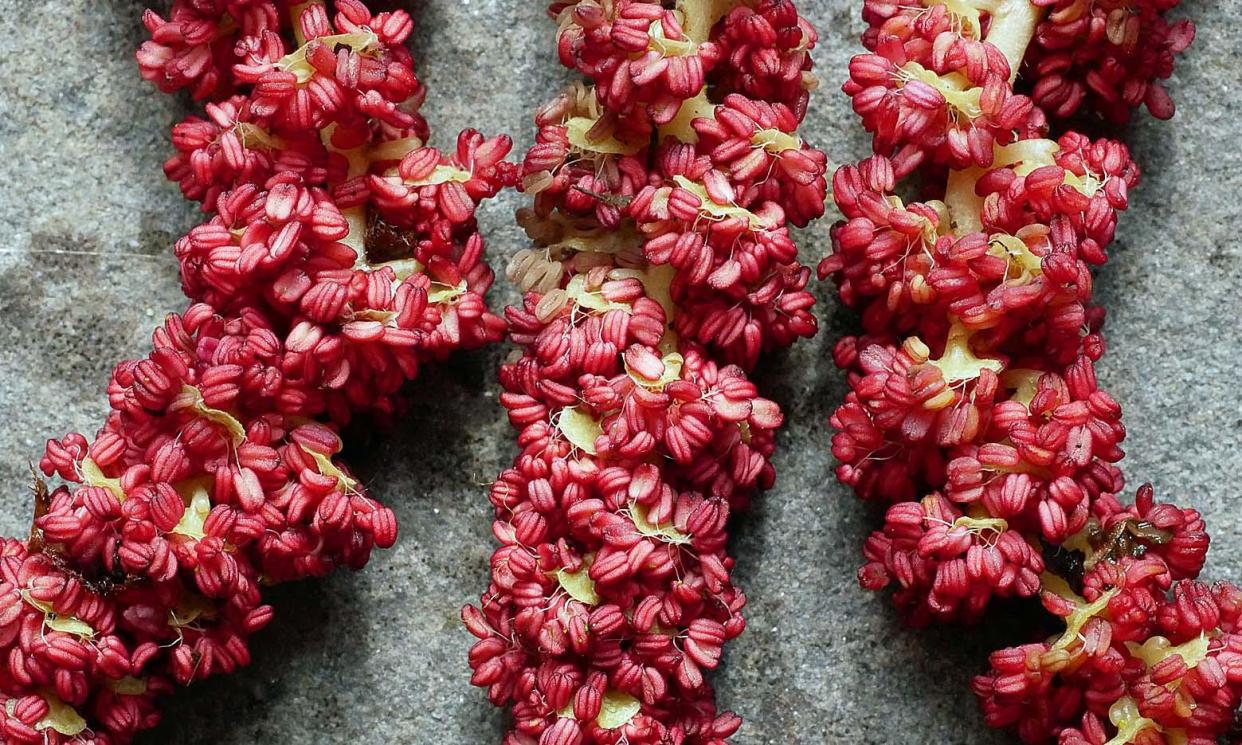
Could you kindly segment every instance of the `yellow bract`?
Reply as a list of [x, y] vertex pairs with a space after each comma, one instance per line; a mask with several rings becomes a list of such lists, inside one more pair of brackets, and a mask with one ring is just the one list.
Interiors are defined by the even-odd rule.
[[646, 378], [631, 368], [628, 361], [623, 358], [623, 364], [628, 375], [636, 384], [652, 390], [663, 390], [668, 383], [680, 379], [682, 369], [684, 365], [684, 356], [676, 351], [679, 339], [676, 333], [669, 329], [660, 341], [659, 350], [662, 355], [663, 372], [659, 378], [654, 380]]
[[681, 175], [675, 175], [674, 180], [679, 187], [692, 193], [700, 199], [700, 211], [704, 216], [718, 220], [723, 220], [731, 218], [739, 218], [745, 220], [752, 231], [758, 231], [767, 229], [771, 226], [757, 215], [744, 208], [732, 204], [726, 205], [719, 204], [712, 200], [704, 186]]
[[[419, 186], [438, 185], [451, 182], [460, 183], [468, 182], [472, 178], [472, 174], [450, 165], [441, 164], [436, 166], [428, 176], [420, 179], [402, 181], [406, 186]], [[369, 153], [371, 158], [375, 159], [375, 153]]]
[[109, 687], [116, 693], [124, 695], [141, 695], [146, 692], [148, 687], [146, 681], [135, 677], [125, 677], [110, 683]]
[[188, 627], [204, 616], [210, 616], [214, 610], [207, 600], [195, 594], [187, 593], [180, 601], [176, 607], [169, 611], [168, 625], [177, 629]]
[[270, 150], [284, 149], [287, 145], [283, 139], [271, 134], [257, 125], [247, 122], [239, 122], [235, 126], [244, 148], [258, 148]]
[[630, 225], [627, 223], [608, 230], [599, 227], [583, 228], [572, 225], [564, 225], [559, 239], [548, 245], [548, 249], [577, 252], [596, 253], [614, 255], [624, 250], [641, 244], [641, 238], [635, 233]]
[[678, 0], [676, 4], [676, 10], [685, 35], [691, 40], [698, 43], [703, 43], [709, 39], [711, 30], [715, 24], [730, 12], [737, 4], [736, 0]]
[[1106, 591], [1094, 601], [1090, 603], [1073, 591], [1062, 577], [1045, 572], [1040, 578], [1043, 589], [1053, 593], [1068, 601], [1074, 608], [1069, 615], [1063, 619], [1067, 627], [1066, 631], [1050, 646], [1053, 651], [1066, 649], [1077, 642], [1082, 629], [1090, 619], [1104, 612], [1110, 600], [1120, 591], [1116, 588]]
[[[1056, 165], [1055, 156], [1060, 148], [1056, 141], [1045, 139], [1020, 140], [1007, 145], [994, 147], [994, 157], [993, 168], [1011, 167], [1017, 175], [1025, 177], [1038, 168], [1050, 165]], [[1089, 197], [1094, 195], [1103, 184], [1093, 175], [1080, 176], [1064, 168], [1064, 183]]]
[[366, 207], [361, 205], [340, 210], [346, 219], [348, 227], [348, 234], [338, 242], [354, 250], [356, 256], [355, 268], [362, 269], [368, 266], [365, 242], [367, 230], [367, 212]]
[[1133, 656], [1144, 661], [1148, 668], [1153, 667], [1169, 657], [1175, 655], [1180, 656], [1187, 667], [1192, 669], [1207, 657], [1210, 645], [1210, 638], [1202, 632], [1199, 637], [1175, 646], [1166, 638], [1162, 636], [1154, 636], [1148, 639], [1141, 645], [1135, 642], [1126, 642], [1127, 647]]
[[575, 303], [578, 307], [594, 311], [605, 312], [612, 310], [622, 310], [628, 312], [632, 309], [629, 304], [609, 301], [597, 290], [588, 290], [586, 282], [586, 275], [579, 274], [572, 277], [565, 288], [566, 296]]
[[105, 476], [100, 468], [90, 457], [86, 457], [79, 464], [78, 470], [85, 485], [105, 488], [112, 492], [119, 502], [124, 502], [128, 497], [122, 488], [120, 479]]
[[580, 151], [614, 155], [632, 155], [640, 151], [645, 146], [646, 142], [630, 143], [625, 143], [612, 136], [596, 140], [589, 137], [589, 132], [596, 125], [597, 120], [587, 117], [573, 117], [566, 122], [567, 138], [570, 144]]
[[1045, 139], [1028, 139], [994, 147], [993, 168], [1012, 167], [1018, 175], [1025, 176], [1040, 167], [1055, 164], [1055, 155], [1059, 150], [1059, 145], [1056, 141]]
[[702, 118], [710, 119], [714, 116], [716, 105], [709, 100], [704, 89], [693, 97], [683, 101], [674, 117], [667, 123], [659, 127], [659, 133], [661, 137], [672, 137], [682, 142], [693, 143], [698, 142], [698, 135], [692, 125], [694, 120]]
[[19, 594], [25, 602], [43, 613], [44, 617], [43, 627], [55, 631], [76, 636], [83, 640], [89, 639], [95, 635], [95, 630], [92, 626], [81, 620], [70, 616], [62, 616], [56, 613], [52, 604], [35, 599], [29, 590], [21, 590]]
[[993, 234], [989, 242], [989, 255], [1007, 260], [1010, 269], [1016, 269], [1016, 277], [1010, 278], [1007, 273], [1005, 284], [1011, 286], [1020, 286], [1028, 283], [1035, 277], [1042, 274], [1042, 259], [1034, 254], [1023, 240], [1013, 235], [1001, 234]]
[[245, 428], [240, 421], [227, 412], [207, 405], [200, 391], [193, 386], [183, 385], [181, 395], [189, 400], [189, 407], [198, 415], [223, 426], [229, 433], [234, 445], [240, 445], [245, 439], [246, 433]]
[[[920, 238], [922, 245], [918, 245], [912, 240], [911, 252], [921, 252], [930, 256], [930, 251], [935, 245], [940, 235], [947, 234], [950, 224], [950, 218], [948, 209], [944, 202], [937, 200], [930, 200], [924, 204], [936, 210], [940, 218], [939, 224], [917, 213], [909, 213], [908, 217], [916, 221], [920, 226]], [[895, 210], [905, 211], [905, 203], [901, 198], [895, 195], [888, 195], [885, 199], [886, 203]]]
[[415, 274], [424, 271], [424, 266], [416, 259], [408, 258], [406, 259], [398, 259], [377, 264], [375, 268], [391, 267], [394, 272], [396, 282], [402, 282]]
[[210, 496], [211, 477], [200, 477], [178, 485], [178, 490], [186, 506], [182, 516], [178, 523], [170, 532], [196, 540], [200, 540], [205, 537], [205, 522], [212, 508]]
[[685, 545], [691, 542], [690, 536], [680, 532], [672, 524], [662, 525], [656, 525], [649, 520], [649, 508], [635, 501], [629, 508], [630, 516], [638, 532], [644, 536], [653, 537], [664, 542], [676, 545]]
[[638, 279], [643, 285], [647, 296], [658, 303], [664, 310], [667, 322], [671, 324], [676, 312], [676, 308], [671, 297], [671, 284], [675, 275], [675, 270], [671, 265], [663, 264], [662, 265], [650, 266], [645, 270], [629, 269], [615, 269], [609, 272], [609, 278], [616, 280], [628, 278]]
[[970, 348], [970, 331], [959, 322], [955, 320], [950, 330], [943, 354], [939, 359], [931, 360], [927, 363], [940, 369], [946, 383], [974, 380], [986, 369], [998, 373], [1004, 369], [1004, 363], [998, 359], [978, 357]]
[[[315, 40], [330, 49], [334, 49], [340, 46], [346, 46], [356, 52], [363, 52], [379, 43], [379, 37], [369, 30], [364, 29], [359, 31], [322, 37]], [[293, 73], [296, 77], [299, 84], [306, 84], [317, 72], [307, 59], [308, 42], [289, 54], [277, 61], [276, 66], [285, 71]]]
[[558, 569], [555, 575], [559, 584], [570, 597], [584, 604], [591, 606], [599, 605], [600, 599], [595, 588], [595, 584], [589, 575], [589, 569], [593, 561], [593, 556], [584, 557], [584, 565], [577, 572], [569, 572], [563, 569]]
[[349, 317], [352, 321], [374, 321], [386, 325], [390, 325], [393, 320], [397, 317], [397, 311], [387, 311], [375, 309], [365, 309], [367, 310], [353, 312]]
[[614, 691], [608, 691], [603, 695], [600, 714], [596, 717], [596, 722], [602, 729], [616, 729], [629, 723], [641, 710], [640, 702], [634, 697], [626, 693]]
[[963, 528], [975, 532], [989, 530], [999, 534], [1004, 532], [1008, 529], [1008, 524], [1006, 520], [1001, 518], [978, 518], [966, 516], [958, 517], [954, 522], [954, 527]]
[[938, 91], [945, 100], [952, 113], [973, 120], [982, 115], [981, 102], [982, 88], [975, 86], [961, 73], [950, 73], [939, 75], [916, 62], [909, 62], [900, 69], [900, 75], [906, 80], [917, 80], [926, 84]]
[[454, 286], [443, 283], [433, 281], [431, 284], [431, 289], [428, 294], [428, 302], [432, 304], [439, 304], [448, 302], [464, 294], [467, 289], [467, 283], [463, 279], [458, 285]]
[[1038, 370], [1022, 368], [1006, 370], [1001, 376], [1001, 383], [1007, 388], [1014, 390], [1011, 400], [1021, 403], [1028, 408], [1038, 392], [1038, 384], [1044, 373]]
[[92, 637], [95, 633], [93, 627], [83, 621], [70, 617], [56, 617], [45, 620], [45, 626], [57, 632], [73, 635], [83, 639]]
[[83, 717], [72, 707], [68, 705], [52, 693], [48, 692], [41, 695], [49, 706], [48, 713], [34, 725], [35, 731], [44, 731], [50, 729], [66, 737], [74, 737], [87, 729], [87, 724]]
[[654, 20], [648, 27], [649, 49], [657, 52], [666, 57], [690, 56], [697, 52], [698, 45], [688, 40], [675, 40], [667, 38], [664, 33], [663, 25], [660, 20]]
[[303, 451], [307, 453], [316, 463], [321, 474], [336, 478], [340, 489], [345, 493], [355, 493], [357, 485], [357, 481], [343, 472], [334, 464], [329, 456], [302, 446]]
[[[980, 3], [969, 0], [923, 0], [923, 4], [927, 7], [942, 5], [952, 14], [960, 25], [964, 36], [974, 39], [980, 39], [982, 35], [981, 14]], [[990, 3], [989, 7], [981, 9], [990, 10]]]
[[[602, 696], [601, 709], [595, 720], [598, 727], [605, 729], [615, 729], [626, 725], [641, 711], [641, 703], [635, 698], [626, 693], [609, 690]], [[557, 713], [562, 718], [575, 719], [572, 701]]]
[[410, 136], [380, 143], [373, 146], [367, 152], [368, 159], [372, 161], [384, 161], [399, 160], [409, 153], [421, 148], [425, 143], [418, 137]]
[[799, 150], [802, 146], [802, 140], [795, 135], [786, 133], [776, 129], [762, 129], [755, 132], [751, 138], [751, 143], [756, 146], [764, 148], [770, 154], [777, 155], [789, 150]]
[[1103, 745], [1128, 745], [1145, 729], [1158, 726], [1153, 720], [1143, 717], [1140, 713], [1137, 704], [1133, 698], [1127, 695], [1122, 697], [1112, 705], [1109, 711], [1109, 719], [1117, 727], [1118, 733], [1112, 738]]
[[597, 451], [595, 445], [596, 439], [603, 434], [602, 426], [599, 421], [580, 407], [569, 406], [562, 409], [557, 419], [556, 426], [570, 443], [579, 449], [591, 455], [596, 455]]

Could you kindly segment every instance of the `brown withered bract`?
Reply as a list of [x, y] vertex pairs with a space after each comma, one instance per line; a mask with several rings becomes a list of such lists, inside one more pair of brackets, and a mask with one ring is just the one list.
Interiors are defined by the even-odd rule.
[[377, 213], [373, 213], [369, 216], [365, 241], [367, 258], [376, 263], [413, 257], [417, 241], [415, 231], [400, 228], [386, 221]]
[[1093, 518], [1087, 524], [1088, 540], [1093, 548], [1092, 552], [1083, 558], [1082, 569], [1089, 571], [1103, 561], [1115, 561], [1126, 556], [1137, 558], [1143, 556], [1151, 545], [1163, 545], [1173, 538], [1169, 532], [1158, 528], [1148, 521], [1131, 518], [1121, 521], [1107, 531], [1103, 531], [1097, 520]]
[[32, 477], [31, 488], [33, 503], [33, 514], [28, 543], [32, 551], [40, 551], [43, 546], [42, 534], [35, 526], [34, 522], [47, 513], [50, 505], [50, 493], [46, 483], [40, 475], [33, 463], [27, 463]]

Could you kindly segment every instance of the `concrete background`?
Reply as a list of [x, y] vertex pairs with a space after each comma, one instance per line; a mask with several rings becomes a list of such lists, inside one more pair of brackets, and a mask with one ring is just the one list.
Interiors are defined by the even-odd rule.
[[[29, 516], [27, 462], [38, 459], [44, 439], [72, 430], [93, 433], [105, 408], [104, 385], [115, 360], [145, 354], [151, 328], [169, 311], [183, 308], [170, 243], [198, 220], [197, 210], [161, 177], [168, 127], [185, 113], [187, 102], [160, 94], [140, 81], [131, 54], [141, 39], [141, 1], [2, 0], [0, 18], [0, 472], [0, 532], [23, 534]], [[353, 460], [375, 495], [393, 506], [402, 521], [402, 540], [362, 573], [274, 591], [278, 620], [257, 639], [255, 665], [241, 674], [200, 685], [169, 702], [165, 723], [145, 743], [327, 743], [386, 742], [470, 745], [498, 742], [506, 718], [469, 685], [465, 654], [471, 639], [457, 621], [458, 608], [484, 588], [491, 542], [485, 485], [513, 455], [512, 434], [495, 399], [494, 372], [504, 348], [460, 356], [413, 387], [413, 415], [393, 434], [354, 432]], [[861, 592], [853, 581], [860, 542], [879, 517], [832, 482], [826, 419], [844, 388], [827, 355], [832, 342], [850, 324], [822, 287], [820, 336], [767, 363], [758, 379], [788, 413], [776, 460], [780, 482], [735, 524], [737, 579], [750, 596], [748, 633], [728, 647], [716, 679], [721, 704], [746, 716], [736, 743], [1003, 743], [1009, 738], [985, 731], [966, 686], [991, 649], [1021, 640], [1004, 607], [982, 629], [911, 632], [898, 625], [884, 597]], [[1146, 173], [1097, 288], [1110, 312], [1111, 352], [1100, 369], [1105, 384], [1127, 408], [1131, 482], [1153, 481], [1159, 493], [1204, 511], [1215, 536], [1208, 574], [1240, 581], [1241, 511], [1235, 507], [1236, 477], [1242, 469], [1242, 404], [1237, 367], [1242, 360], [1240, 211], [1239, 76], [1242, 0], [1185, 0], [1183, 10], [1199, 23], [1199, 38], [1171, 84], [1180, 112], [1170, 123], [1142, 119], [1126, 132]], [[551, 26], [533, 0], [427, 0], [416, 7], [419, 73], [432, 89], [426, 112], [442, 146], [464, 125], [512, 133], [520, 153], [531, 141], [530, 113], [566, 79], [553, 54]], [[811, 106], [804, 133], [837, 163], [862, 157], [869, 149], [838, 87], [861, 27], [855, 0], [803, 0], [822, 37], [815, 56], [825, 86]], [[495, 264], [525, 244], [510, 217], [522, 199], [511, 193], [484, 208], [483, 224]], [[827, 249], [827, 219], [804, 236], [803, 259], [813, 266]], [[492, 296], [497, 306], [515, 296], [502, 286]]]

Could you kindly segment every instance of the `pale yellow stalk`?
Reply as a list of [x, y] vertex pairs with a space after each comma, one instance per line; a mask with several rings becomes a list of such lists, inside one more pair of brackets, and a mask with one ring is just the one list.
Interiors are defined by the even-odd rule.
[[[984, 40], [998, 48], [1009, 62], [1011, 84], [1015, 80], [1027, 47], [1029, 46], [1042, 15], [1042, 10], [1027, 0], [998, 0], [984, 9], [990, 12], [991, 22]], [[944, 201], [949, 210], [954, 232], [961, 235], [982, 230], [981, 214], [984, 201], [975, 194], [975, 186], [984, 173], [983, 169], [972, 168], [960, 171], [955, 170], [950, 172]]]

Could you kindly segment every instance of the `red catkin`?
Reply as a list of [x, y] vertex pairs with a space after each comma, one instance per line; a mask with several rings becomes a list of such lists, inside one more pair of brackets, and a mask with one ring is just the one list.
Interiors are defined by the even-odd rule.
[[203, 112], [173, 127], [175, 154], [164, 167], [188, 198], [202, 202], [206, 221], [176, 243], [182, 286], [192, 305], [155, 330], [147, 358], [118, 363], [108, 385], [109, 415], [92, 440], [76, 433], [49, 442], [39, 467], [65, 484], [39, 498], [30, 541], [0, 540], [0, 735], [5, 743], [124, 743], [158, 722], [157, 700], [178, 686], [247, 665], [250, 637], [270, 622], [273, 610], [262, 601], [261, 586], [365, 565], [373, 548], [393, 545], [397, 521], [341, 463], [338, 429], [356, 414], [386, 417], [399, 411], [398, 389], [427, 362], [501, 338], [505, 321], [489, 312], [482, 298], [493, 280], [473, 216], [476, 203], [517, 180], [507, 140], [465, 131], [447, 153], [426, 147], [427, 127], [418, 110], [424, 96], [404, 43], [413, 26], [405, 11], [373, 14], [358, 0], [298, 3], [257, 0], [177, 0], [167, 21], [149, 10], [143, 20], [151, 35], [136, 55], [143, 77], [169, 92], [185, 88], [205, 103]]
[[536, 246], [514, 255], [507, 275], [526, 293], [521, 304], [506, 309], [512, 339], [521, 349], [501, 370], [502, 403], [519, 435], [520, 455], [492, 486], [494, 551], [490, 584], [477, 606], [463, 608], [463, 621], [478, 640], [468, 655], [474, 682], [513, 714], [507, 745], [678, 744], [719, 745], [739, 729], [741, 718], [718, 709], [706, 674], [719, 664], [724, 643], [742, 633], [745, 596], [729, 577], [735, 560], [726, 553], [728, 518], [775, 479], [770, 459], [782, 415], [776, 403], [761, 397], [747, 373], [763, 354], [815, 333], [808, 269], [800, 264], [788, 225], [803, 226], [823, 213], [826, 159], [796, 133], [815, 82], [809, 71], [816, 32], [788, 0], [707, 1], [584, 0], [552, 4], [561, 62], [586, 77], [537, 112], [537, 136], [522, 165], [523, 187], [534, 203], [517, 217]]
[[[1024, 742], [1068, 745], [1214, 743], [1228, 731], [1242, 695], [1242, 591], [1226, 582], [1212, 587], [1197, 580], [1209, 539], [1198, 512], [1158, 503], [1146, 484], [1131, 505], [1123, 503], [1121, 407], [1095, 380], [1103, 350], [1103, 310], [1092, 304], [1092, 267], [1104, 263], [1117, 220], [1140, 173], [1123, 144], [1063, 129], [1063, 119], [1081, 111], [1122, 122], [1143, 103], [1156, 117], [1171, 117], [1174, 108], [1161, 83], [1194, 35], [1191, 23], [1165, 19], [1178, 0], [1128, 2], [1035, 0], [900, 3], [866, 0], [863, 12], [867, 53], [853, 59], [844, 89], [873, 139], [875, 156], [835, 173], [833, 194], [844, 218], [832, 228], [833, 253], [820, 264], [820, 276], [834, 280], [843, 303], [861, 313], [864, 335], [840, 340], [833, 354], [852, 390], [832, 418], [839, 479], [865, 499], [888, 503], [884, 527], [867, 538], [859, 581], [866, 589], [894, 588], [894, 600], [909, 622], [978, 621], [992, 597], [1036, 597], [1067, 629], [1050, 639], [998, 651], [973, 685], [989, 726], [1013, 727]], [[948, 170], [947, 186], [909, 204], [895, 195], [901, 179], [917, 171], [931, 183]]]

